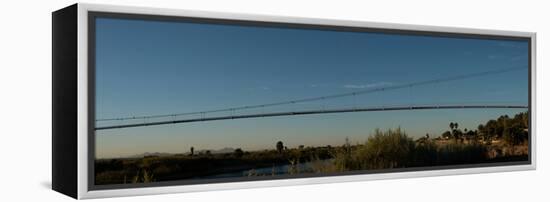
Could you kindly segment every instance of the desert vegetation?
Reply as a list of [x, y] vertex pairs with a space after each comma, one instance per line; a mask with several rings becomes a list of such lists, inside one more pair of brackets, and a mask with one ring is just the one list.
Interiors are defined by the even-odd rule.
[[214, 153], [208, 150], [198, 152], [192, 146], [187, 153], [164, 156], [152, 155], [134, 158], [102, 159], [97, 159], [95, 163], [95, 183], [99, 185], [104, 184], [145, 183], [160, 181], [195, 179], [205, 179], [229, 177], [249, 177], [283, 175], [292, 175], [306, 173], [322, 173], [326, 174], [350, 171], [422, 167], [517, 161], [528, 161], [528, 133], [529, 129], [528, 112], [523, 112], [511, 117], [504, 115], [480, 125], [474, 129], [460, 128], [459, 122], [450, 122], [448, 130], [432, 138], [429, 134], [415, 139], [410, 136], [401, 128], [381, 130], [377, 129], [366, 135], [366, 141], [352, 145], [346, 137], [344, 145], [307, 146], [301, 145], [294, 148], [288, 148], [283, 141], [274, 142], [273, 148], [257, 151], [245, 151], [239, 147], [231, 152], [219, 153]]

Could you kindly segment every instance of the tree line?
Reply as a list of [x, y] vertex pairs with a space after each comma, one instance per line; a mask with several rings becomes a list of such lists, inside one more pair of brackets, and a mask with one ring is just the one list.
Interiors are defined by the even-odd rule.
[[490, 120], [483, 124], [479, 124], [477, 128], [473, 130], [465, 128], [463, 130], [459, 129], [459, 124], [455, 122], [451, 122], [449, 125], [450, 130], [444, 132], [441, 137], [445, 139], [452, 139], [458, 142], [470, 141], [483, 142], [487, 144], [491, 144], [493, 140], [502, 140], [509, 145], [518, 145], [523, 143], [528, 140], [529, 124], [529, 116], [528, 112], [522, 112], [510, 117], [507, 115], [503, 115], [495, 119]]

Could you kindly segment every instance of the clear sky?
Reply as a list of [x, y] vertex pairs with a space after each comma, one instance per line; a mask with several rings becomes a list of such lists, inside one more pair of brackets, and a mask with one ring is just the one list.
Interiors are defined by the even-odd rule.
[[[309, 109], [421, 104], [455, 104], [483, 103], [528, 105], [528, 41], [496, 40], [419, 36], [374, 33], [344, 32], [321, 30], [260, 27], [99, 18], [96, 23], [96, 119], [189, 112], [267, 103], [357, 91], [384, 86], [391, 86], [464, 74], [517, 67], [523, 70], [482, 77], [324, 101], [298, 104], [252, 111], [248, 113]], [[410, 135], [416, 137], [429, 133], [436, 136], [445, 131], [451, 121], [458, 122], [461, 128], [474, 128], [479, 124], [504, 114], [512, 115], [524, 110], [486, 109], [369, 112], [261, 118], [176, 124], [100, 131], [96, 132], [96, 156], [100, 158], [125, 156], [147, 152], [164, 152], [177, 153], [188, 152], [192, 145], [196, 150], [209, 149], [215, 150], [227, 147], [249, 150], [272, 149], [279, 140], [290, 147], [298, 146], [341, 145], [347, 136], [353, 142], [364, 142], [376, 128], [386, 129], [400, 127]], [[108, 125], [121, 122], [104, 122]]]

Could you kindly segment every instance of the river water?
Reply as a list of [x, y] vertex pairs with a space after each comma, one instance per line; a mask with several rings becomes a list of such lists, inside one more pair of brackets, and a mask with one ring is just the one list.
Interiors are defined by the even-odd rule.
[[[294, 167], [290, 164], [273, 166], [271, 167], [265, 167], [259, 168], [240, 171], [234, 172], [225, 173], [204, 177], [208, 179], [219, 178], [237, 177], [256, 176], [263, 176], [280, 175], [289, 174], [290, 172], [305, 173], [311, 173], [315, 172], [314, 165], [312, 162], [306, 162], [304, 163], [299, 163]], [[326, 160], [320, 160], [315, 163], [316, 165], [331, 164], [333, 161], [333, 159], [328, 159]]]

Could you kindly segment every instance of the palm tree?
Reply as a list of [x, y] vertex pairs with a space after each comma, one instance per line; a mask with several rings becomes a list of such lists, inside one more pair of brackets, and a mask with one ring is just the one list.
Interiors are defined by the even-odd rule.
[[449, 125], [451, 129], [451, 133], [453, 137], [455, 140], [456, 141], [459, 137], [459, 132], [461, 132], [457, 130], [458, 128], [458, 123], [454, 122], [451, 122]]
[[284, 146], [282, 141], [278, 141], [276, 144], [276, 148], [279, 153], [282, 153]]

